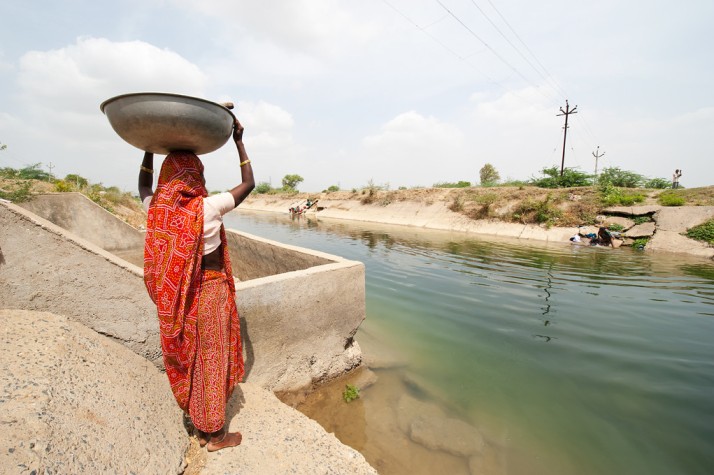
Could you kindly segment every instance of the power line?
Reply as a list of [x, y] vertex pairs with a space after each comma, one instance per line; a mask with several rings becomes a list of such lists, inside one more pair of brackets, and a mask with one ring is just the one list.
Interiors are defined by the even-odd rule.
[[535, 87], [539, 87], [534, 85], [519, 71], [514, 67], [499, 54], [487, 43], [481, 38], [470, 28], [457, 16], [450, 10], [439, 0], [435, 0], [445, 11], [455, 19], [458, 23], [487, 48], [502, 62], [525, 81]]
[[452, 55], [472, 68], [484, 77], [488, 82], [502, 90], [504, 92], [510, 92], [520, 99], [525, 101], [525, 99], [514, 92], [510, 91], [503, 85], [490, 77], [481, 70], [467, 60], [467, 58], [460, 55], [426, 30], [429, 27], [443, 20], [446, 16], [432, 23], [425, 27], [422, 27], [386, 0], [382, 0], [383, 2], [408, 22], [414, 26], [436, 43]]
[[499, 16], [509, 29], [542, 69], [545, 73], [551, 80], [564, 96], [565, 98], [568, 95], [540, 61], [537, 57], [517, 33], [506, 19], [491, 1], [492, 0], [487, 0], [490, 5]]
[[[486, 19], [501, 36], [518, 54], [547, 84], [549, 79], [539, 70], [533, 64], [520, 50], [501, 30], [491, 19], [486, 13], [475, 1], [476, 0], [471, 0], [471, 2], [474, 6]], [[554, 88], [557, 95], [562, 93]], [[563, 99], [567, 96], [563, 95]]]

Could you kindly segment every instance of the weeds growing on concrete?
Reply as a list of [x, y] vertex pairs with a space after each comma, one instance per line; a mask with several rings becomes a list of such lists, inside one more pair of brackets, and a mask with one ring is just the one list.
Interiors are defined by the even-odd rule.
[[702, 224], [689, 229], [686, 234], [690, 238], [700, 241], [704, 241], [711, 245], [714, 245], [714, 218]]

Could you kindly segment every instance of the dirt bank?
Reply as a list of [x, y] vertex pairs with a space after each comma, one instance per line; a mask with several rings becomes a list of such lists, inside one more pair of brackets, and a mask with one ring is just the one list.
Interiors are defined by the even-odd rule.
[[[690, 200], [705, 205], [669, 207], [658, 205], [657, 196], [663, 190], [650, 190], [644, 202], [637, 206], [604, 208], [596, 203], [597, 191], [593, 188], [550, 190], [527, 187], [523, 189], [498, 187], [471, 189], [427, 189], [387, 191], [379, 190], [367, 190], [348, 192], [283, 194], [253, 194], [242, 204], [240, 209], [269, 212], [288, 213], [290, 208], [302, 204], [309, 198], [318, 203], [305, 215], [325, 219], [341, 219], [392, 224], [541, 241], [569, 243], [569, 238], [579, 230], [583, 232], [597, 231], [595, 226], [606, 225], [618, 229], [623, 233], [625, 245], [647, 241], [645, 251], [683, 253], [713, 259], [714, 247], [688, 238], [682, 235], [687, 229], [714, 218], [713, 187], [705, 188], [703, 193], [689, 192]], [[539, 224], [531, 223], [534, 217], [532, 207], [536, 212], [550, 213], [551, 219]]]

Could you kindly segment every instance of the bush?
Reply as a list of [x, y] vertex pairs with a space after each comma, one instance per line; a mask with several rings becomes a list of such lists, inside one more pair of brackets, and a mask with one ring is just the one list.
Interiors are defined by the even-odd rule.
[[74, 185], [70, 182], [68, 182], [64, 180], [58, 180], [54, 182], [55, 190], [55, 191], [60, 192], [71, 192], [76, 191]]
[[689, 229], [686, 234], [689, 238], [697, 240], [706, 242], [711, 245], [714, 245], [714, 218], [702, 224]]
[[546, 188], [578, 187], [591, 185], [592, 181], [592, 176], [585, 173], [581, 172], [575, 168], [565, 168], [561, 177], [558, 166], [551, 166], [553, 167], [541, 169], [541, 173], [546, 176], [539, 178], [531, 178], [530, 183], [538, 187]]
[[331, 192], [335, 192], [340, 191], [340, 187], [336, 185], [332, 185], [326, 189], [328, 190], [326, 191]]
[[271, 191], [271, 187], [270, 183], [266, 182], [260, 182], [262, 183], [258, 183], [254, 189], [254, 191], [258, 194], [263, 194], [268, 193]]
[[539, 201], [531, 199], [527, 199], [519, 205], [513, 215], [513, 218], [519, 220], [524, 223], [534, 223], [544, 224], [549, 227], [557, 223], [563, 216], [562, 211], [556, 207], [550, 194], [542, 201]]
[[612, 167], [608, 168], [605, 168], [597, 178], [599, 184], [606, 184], [608, 183], [616, 187], [629, 188], [635, 188], [644, 182], [644, 177], [634, 172], [622, 170], [617, 167]]
[[647, 180], [644, 185], [645, 188], [652, 189], [666, 189], [671, 187], [671, 181], [664, 178], [653, 178]]
[[435, 188], [466, 188], [471, 187], [471, 183], [467, 181], [459, 181], [454, 183], [452, 182], [442, 182], [436, 183], [432, 186]]
[[630, 206], [636, 203], [644, 202], [645, 198], [645, 195], [639, 192], [627, 191], [617, 187], [606, 181], [600, 184], [599, 188], [601, 201], [604, 206], [615, 206], [619, 205], [626, 206]]
[[649, 238], [645, 237], [641, 238], [640, 238], [633, 240], [632, 247], [639, 250], [643, 250], [649, 242]]
[[30, 191], [31, 185], [31, 181], [23, 181], [16, 189], [10, 192], [6, 192], [0, 191], [0, 198], [8, 200], [12, 202], [17, 203], [28, 201], [32, 196]]
[[658, 198], [658, 202], [663, 206], [681, 206], [685, 204], [685, 199], [680, 195], [673, 192], [666, 192], [660, 194]]

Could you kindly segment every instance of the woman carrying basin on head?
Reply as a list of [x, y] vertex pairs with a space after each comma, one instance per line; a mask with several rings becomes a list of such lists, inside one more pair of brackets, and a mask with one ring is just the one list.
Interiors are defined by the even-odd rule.
[[144, 279], [149, 295], [157, 306], [164, 363], [172, 391], [179, 405], [191, 419], [196, 429], [202, 446], [207, 444], [209, 452], [239, 445], [242, 439], [240, 432], [230, 433], [225, 425], [227, 403], [236, 384], [241, 381], [244, 373], [239, 319], [235, 303], [235, 291], [222, 216], [239, 205], [255, 186], [253, 172], [242, 139], [244, 127], [235, 119], [233, 135], [240, 159], [241, 183], [228, 192], [207, 197], [202, 161], [193, 153], [186, 151], [171, 152], [165, 159], [160, 170], [156, 193], [152, 189], [153, 153], [145, 153], [138, 180], [140, 196], [148, 213], [144, 257]]

